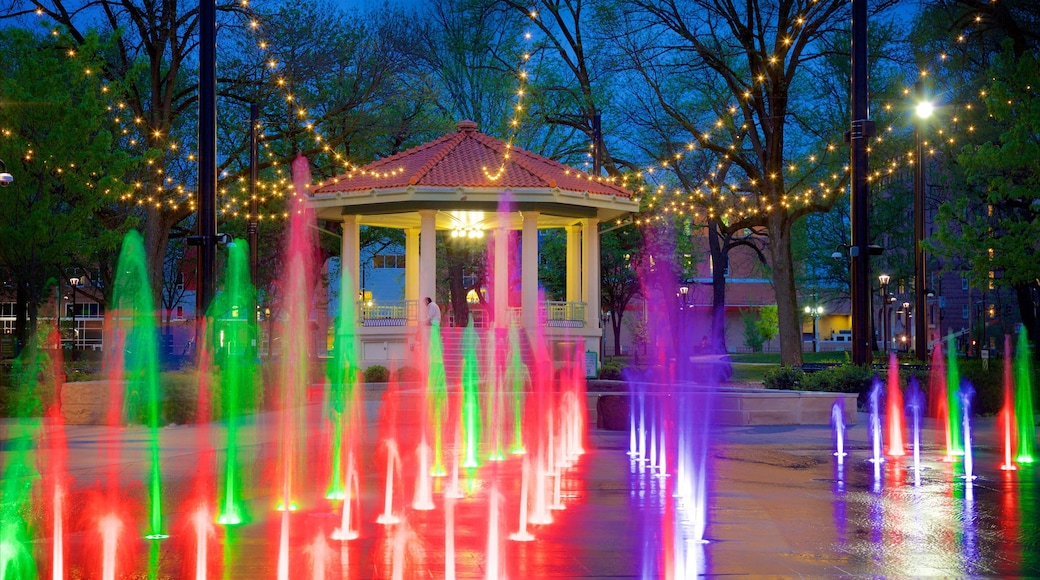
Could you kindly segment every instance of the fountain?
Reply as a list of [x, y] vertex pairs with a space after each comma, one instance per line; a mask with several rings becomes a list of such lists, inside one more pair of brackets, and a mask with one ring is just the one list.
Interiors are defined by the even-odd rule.
[[950, 461], [964, 453], [961, 426], [962, 409], [960, 405], [961, 399], [959, 395], [960, 383], [960, 376], [954, 339], [951, 335], [948, 340], [948, 353], [947, 376], [946, 395], [949, 441], [946, 459]]
[[911, 377], [908, 386], [908, 401], [907, 406], [910, 410], [912, 422], [913, 461], [914, 479], [914, 486], [920, 486], [920, 473], [921, 469], [920, 464], [921, 446], [920, 435], [922, 414], [924, 406], [924, 394], [920, 387], [916, 377]]
[[844, 450], [845, 433], [844, 412], [844, 401], [841, 398], [832, 405], [831, 418], [831, 422], [835, 438], [835, 455], [838, 465], [842, 465], [847, 454]]
[[1018, 470], [1014, 462], [1017, 455], [1017, 436], [1014, 391], [1014, 377], [1012, 373], [1011, 352], [1011, 342], [1010, 335], [1005, 335], [1004, 345], [1006, 354], [1003, 365], [1003, 405], [998, 415], [1003, 451], [1003, 461], [1000, 468], [1006, 471]]
[[1032, 464], [1035, 459], [1036, 423], [1034, 413], [1031, 356], [1027, 334], [1024, 326], [1019, 334], [1016, 351], [1015, 376], [1015, 414], [1018, 431], [1017, 437], [1018, 449], [1016, 460], [1019, 464]]
[[895, 352], [891, 352], [889, 362], [886, 387], [888, 434], [887, 440], [888, 444], [887, 456], [901, 456], [905, 455], [904, 441], [903, 410], [904, 409], [902, 391], [900, 387], [898, 363]]
[[872, 455], [868, 460], [873, 463], [874, 469], [874, 477], [875, 487], [880, 486], [881, 476], [881, 465], [884, 461], [882, 450], [882, 430], [879, 409], [880, 404], [879, 401], [883, 385], [879, 379], [875, 378], [869, 394], [869, 421], [870, 437], [872, 445]]

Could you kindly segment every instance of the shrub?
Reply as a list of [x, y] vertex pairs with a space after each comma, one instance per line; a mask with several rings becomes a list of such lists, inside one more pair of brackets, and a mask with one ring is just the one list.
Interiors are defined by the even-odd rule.
[[875, 373], [868, 367], [852, 365], [842, 365], [842, 366], [825, 369], [807, 375], [803, 385], [804, 390], [850, 393], [866, 393], [870, 389]]
[[385, 367], [380, 365], [372, 365], [364, 370], [363, 376], [365, 383], [373, 383], [386, 382], [389, 380], [390, 374], [389, 370]]
[[400, 383], [417, 382], [421, 381], [422, 378], [418, 369], [410, 366], [403, 366], [396, 371], [395, 380]]
[[623, 373], [625, 366], [619, 362], [612, 361], [603, 364], [599, 370], [598, 378], [604, 380], [623, 380]]
[[805, 373], [799, 369], [786, 366], [779, 366], [768, 371], [765, 375], [763, 381], [765, 388], [769, 389], [786, 390], [792, 390], [800, 386], [803, 382], [805, 377]]
[[[163, 373], [160, 378], [162, 391], [161, 422], [165, 424], [173, 423], [180, 424], [192, 423], [197, 419], [198, 397], [198, 379], [195, 373], [189, 372], [176, 371]], [[215, 376], [212, 383], [211, 396], [216, 397], [220, 393], [219, 380]]]

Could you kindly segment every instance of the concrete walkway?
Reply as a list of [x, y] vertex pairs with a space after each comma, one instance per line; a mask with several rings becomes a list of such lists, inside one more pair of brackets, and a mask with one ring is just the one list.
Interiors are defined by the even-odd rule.
[[[832, 430], [823, 426], [717, 427], [710, 441], [706, 545], [692, 547], [680, 539], [687, 527], [673, 525], [676, 501], [670, 496], [674, 478], [661, 478], [627, 455], [628, 433], [589, 430], [586, 454], [560, 478], [563, 510], [553, 511], [553, 524], [530, 526], [533, 542], [508, 541], [506, 534], [518, 531], [522, 460], [516, 456], [460, 475], [467, 494], [454, 509], [454, 552], [448, 552], [443, 491], [447, 479], [435, 479], [433, 512], [409, 508], [417, 485], [414, 455], [402, 443], [404, 471], [394, 498], [406, 524], [388, 527], [374, 523], [384, 506], [384, 463], [377, 449], [378, 401], [368, 405], [368, 441], [362, 462], [357, 541], [321, 543], [341, 521], [341, 502], [324, 501], [314, 462], [308, 463], [301, 481], [300, 511], [285, 516], [276, 510], [271, 468], [278, 460], [277, 415], [262, 414], [242, 430], [240, 455], [248, 460], [246, 502], [250, 523], [233, 528], [214, 527], [209, 577], [250, 578], [276, 578], [282, 529], [286, 529], [289, 578], [315, 578], [314, 554], [323, 554], [318, 571], [328, 578], [392, 578], [397, 569], [403, 578], [444, 578], [448, 554], [453, 554], [457, 578], [666, 578], [697, 574], [805, 577], [1040, 576], [1040, 476], [1035, 465], [1002, 472], [997, 423], [989, 418], [976, 419], [973, 432], [975, 480], [969, 486], [962, 477], [965, 462], [944, 463], [940, 432], [928, 421], [922, 433], [920, 485], [915, 485], [912, 458], [891, 458], [875, 469], [865, 414], [847, 434], [848, 455], [841, 470], [836, 467]], [[147, 430], [135, 426], [113, 432], [101, 427], [68, 427], [69, 475], [75, 482], [68, 525], [70, 578], [101, 577], [95, 553], [96, 501], [108, 473], [118, 474], [125, 512], [132, 513], [130, 529], [143, 529], [149, 441]], [[210, 473], [212, 498], [221, 487], [200, 459], [199, 449], [208, 441], [216, 452], [213, 465], [221, 465], [224, 442], [221, 425], [167, 427], [159, 430], [165, 515], [172, 538], [156, 544], [131, 533], [123, 542], [128, 570], [145, 571], [151, 550], [159, 578], [193, 578], [195, 543], [188, 524], [198, 476]], [[321, 408], [310, 406], [305, 434], [316, 440]], [[11, 422], [5, 422], [2, 457], [6, 463], [15, 444]], [[46, 569], [50, 543], [46, 537], [33, 545], [42, 569]], [[502, 574], [487, 571], [496, 560], [502, 563]], [[118, 455], [104, 450], [118, 440]]]

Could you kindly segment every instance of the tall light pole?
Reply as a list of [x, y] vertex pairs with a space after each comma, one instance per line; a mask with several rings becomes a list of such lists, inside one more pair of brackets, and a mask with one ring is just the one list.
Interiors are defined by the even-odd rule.
[[888, 302], [889, 304], [888, 293], [888, 285], [890, 281], [890, 276], [886, 274], [882, 274], [878, 276], [882, 292], [882, 313], [883, 319], [882, 323], [883, 329], [883, 338], [885, 345], [883, 352], [887, 354], [890, 348], [889, 331]]
[[923, 361], [927, 361], [927, 326], [925, 285], [926, 277], [924, 241], [925, 219], [924, 174], [924, 149], [921, 134], [924, 120], [931, 116], [933, 108], [932, 104], [924, 98], [923, 82], [917, 81], [915, 85], [915, 93], [917, 100], [915, 120], [915, 166], [913, 180], [914, 210], [914, 252], [915, 270], [914, 293], [914, 310], [917, 314], [915, 321], [915, 337], [914, 346], [916, 357]]
[[808, 314], [812, 316], [813, 320], [813, 352], [819, 352], [819, 327], [818, 325], [819, 317], [823, 314], [824, 310], [823, 306], [816, 305], [812, 306], [806, 306], [804, 310]]
[[874, 133], [874, 124], [868, 117], [867, 0], [851, 0], [851, 97], [850, 101], [851, 127], [846, 139], [850, 144], [851, 206], [851, 288], [852, 332], [852, 362], [857, 365], [868, 365], [871, 358], [869, 334], [869, 322], [871, 317], [868, 302], [870, 292], [868, 247], [869, 229], [868, 201], [869, 195], [867, 142]]
[[902, 302], [904, 321], [903, 319], [904, 336], [904, 341], [907, 346], [907, 352], [910, 348], [912, 335], [910, 323], [910, 310], [912, 306], [910, 302]]
[[72, 329], [73, 349], [75, 349], [77, 345], [78, 331], [76, 324], [76, 294], [77, 288], [80, 282], [80, 278], [74, 276], [69, 278], [69, 283], [72, 290], [72, 313], [71, 317], [72, 321]]

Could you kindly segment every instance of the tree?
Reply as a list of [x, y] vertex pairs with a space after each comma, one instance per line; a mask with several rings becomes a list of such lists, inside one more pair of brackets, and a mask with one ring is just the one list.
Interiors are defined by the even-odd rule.
[[776, 305], [769, 305], [761, 308], [759, 312], [759, 317], [757, 324], [759, 334], [766, 343], [772, 340], [778, 333], [778, 322], [777, 309]]
[[1040, 172], [1036, 167], [1036, 159], [1040, 157], [1040, 145], [1036, 137], [1040, 131], [1040, 56], [1032, 49], [1016, 55], [1014, 40], [1009, 39], [988, 73], [993, 80], [984, 100], [991, 124], [997, 127], [991, 140], [967, 144], [956, 158], [964, 170], [970, 187], [968, 194], [940, 207], [938, 249], [946, 256], [967, 258], [974, 285], [1012, 288], [1018, 300], [1020, 316], [1031, 337], [1040, 336], [1040, 263], [1035, 259], [1040, 253]]
[[738, 3], [730, 1], [631, 0], [618, 2], [614, 9], [615, 32], [633, 71], [639, 74], [652, 92], [654, 108], [670, 118], [682, 132], [668, 136], [672, 142], [687, 142], [689, 147], [709, 150], [732, 168], [721, 188], [703, 187], [694, 193], [700, 195], [696, 203], [710, 217], [725, 218], [723, 231], [759, 229], [770, 238], [765, 252], [772, 269], [777, 302], [782, 363], [792, 365], [801, 363], [801, 338], [792, 248], [793, 224], [810, 213], [830, 210], [848, 178], [838, 169], [845, 161], [835, 156], [837, 138], [846, 122], [847, 79], [828, 74], [826, 55], [847, 53], [845, 28], [849, 18], [848, 1]]
[[[4, 159], [16, 182], [2, 191], [8, 208], [0, 217], [0, 263], [11, 273], [16, 289], [16, 344], [25, 346], [27, 338], [36, 331], [38, 306], [49, 297], [49, 290], [66, 278], [70, 268], [89, 261], [92, 254], [107, 249], [113, 238], [101, 235], [99, 210], [128, 189], [117, 179], [132, 167], [132, 158], [119, 150], [104, 120], [105, 103], [95, 70], [67, 58], [61, 46], [52, 38], [9, 27], [0, 38], [0, 62], [6, 63], [0, 74], [0, 92], [6, 101], [17, 105], [0, 107], [0, 125], [6, 129], [0, 139], [0, 159]], [[99, 47], [99, 39], [93, 36], [84, 39], [90, 46]]]
[[601, 235], [601, 288], [602, 296], [600, 304], [589, 304], [588, 307], [599, 307], [610, 312], [616, 356], [621, 354], [620, 336], [623, 318], [628, 306], [634, 298], [642, 293], [635, 266], [641, 258], [643, 236], [639, 228], [630, 225], [606, 232]]

